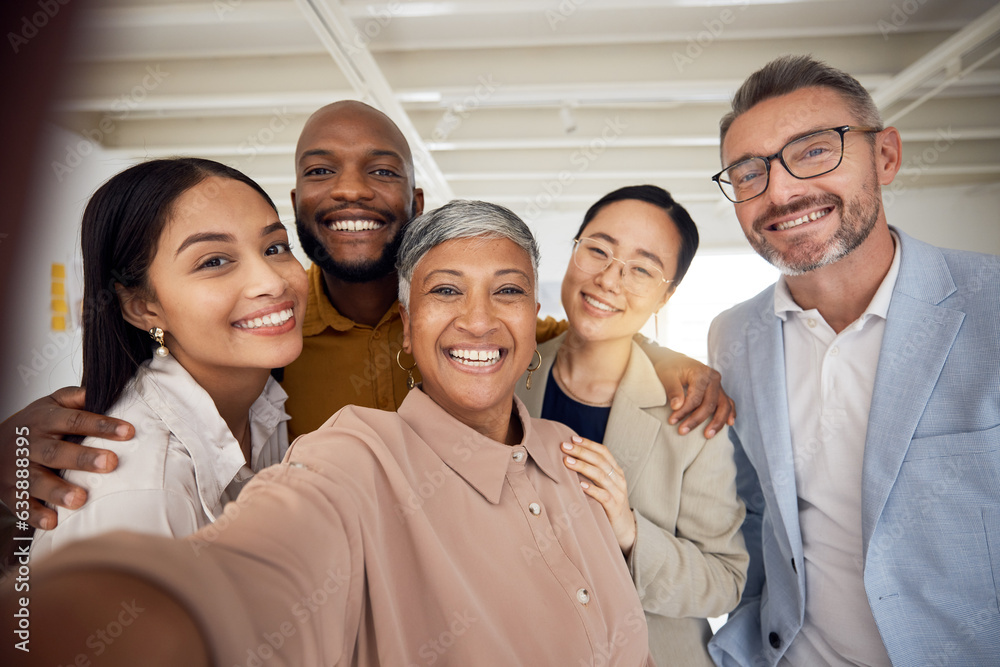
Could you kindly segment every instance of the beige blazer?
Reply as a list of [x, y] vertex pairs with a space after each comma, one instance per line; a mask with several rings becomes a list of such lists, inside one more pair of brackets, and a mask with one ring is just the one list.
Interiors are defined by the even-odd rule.
[[[706, 619], [729, 612], [738, 602], [746, 580], [748, 557], [740, 529], [746, 511], [736, 492], [733, 446], [724, 432], [707, 441], [699, 428], [683, 437], [667, 421], [671, 412], [662, 386], [648, 357], [633, 341], [629, 364], [612, 404], [604, 442], [623, 469], [638, 530], [628, 564], [647, 618], [651, 653], [659, 666], [713, 665], [705, 647], [712, 634]], [[532, 416], [540, 416], [545, 389], [557, 351], [566, 338], [564, 334], [537, 347], [543, 361], [533, 375], [531, 391], [519, 382], [517, 392]]]

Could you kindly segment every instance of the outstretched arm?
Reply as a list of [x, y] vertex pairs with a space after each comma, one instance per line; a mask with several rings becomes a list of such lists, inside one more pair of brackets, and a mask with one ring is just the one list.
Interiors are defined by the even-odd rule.
[[[63, 480], [58, 474], [59, 470], [68, 469], [104, 473], [114, 470], [118, 463], [117, 456], [111, 451], [83, 446], [63, 439], [68, 436], [94, 436], [112, 440], [128, 441], [134, 434], [134, 428], [127, 422], [83, 411], [85, 391], [77, 387], [66, 387], [35, 401], [0, 424], [0, 500], [20, 518], [22, 512], [26, 513], [28, 523], [35, 527], [50, 530], [57, 526], [57, 513], [43, 504], [47, 502], [71, 509], [79, 508], [86, 501], [87, 491]], [[18, 461], [23, 459], [18, 450], [29, 452], [28, 477], [31, 499], [16, 496], [16, 474]]]
[[[134, 665], [183, 665], [197, 667], [211, 665], [208, 648], [189, 612], [174, 598], [148, 581], [124, 572], [94, 568], [60, 573], [31, 582], [31, 617], [29, 653], [18, 649], [18, 639], [4, 641], [2, 663], [35, 666], [90, 664], [79, 659], [99, 654], [100, 665], [130, 667]], [[119, 629], [115, 635], [112, 627], [111, 623]], [[17, 602], [8, 598], [5, 603]]]
[[717, 371], [687, 356], [656, 344], [638, 335], [635, 339], [653, 363], [658, 376], [666, 391], [669, 403], [673, 411], [669, 419], [670, 424], [679, 424], [679, 433], [684, 435], [710, 418], [705, 430], [705, 437], [712, 438], [727, 424], [733, 426], [735, 419], [735, 405], [722, 389], [721, 376]]

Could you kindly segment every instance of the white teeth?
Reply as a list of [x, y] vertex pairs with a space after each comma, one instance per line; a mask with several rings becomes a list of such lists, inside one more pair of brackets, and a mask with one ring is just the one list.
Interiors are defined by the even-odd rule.
[[594, 307], [607, 312], [615, 312], [616, 309], [594, 299], [584, 293], [583, 297], [586, 302]]
[[328, 223], [328, 228], [334, 231], [361, 231], [374, 230], [382, 227], [383, 223], [378, 222], [371, 220], [339, 220]]
[[449, 351], [451, 358], [465, 365], [481, 367], [492, 365], [498, 362], [500, 357], [500, 353], [499, 349], [489, 350], [465, 350], [453, 349]]
[[775, 226], [776, 230], [780, 231], [796, 227], [809, 221], [814, 221], [823, 217], [829, 213], [829, 210], [823, 210], [802, 216], [794, 220], [781, 223]]
[[293, 316], [293, 310], [289, 308], [284, 310], [268, 314], [261, 317], [246, 320], [235, 324], [236, 328], [253, 329], [265, 326], [278, 326], [288, 321]]

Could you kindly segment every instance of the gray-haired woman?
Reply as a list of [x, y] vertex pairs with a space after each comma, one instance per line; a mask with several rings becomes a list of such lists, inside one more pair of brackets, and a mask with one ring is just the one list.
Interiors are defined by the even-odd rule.
[[649, 665], [644, 615], [602, 505], [582, 493], [576, 474], [562, 464], [558, 447], [572, 432], [556, 423], [531, 419], [513, 392], [520, 375], [536, 362], [535, 341], [537, 248], [524, 223], [502, 206], [459, 200], [417, 219], [408, 227], [400, 253], [400, 279], [405, 331], [403, 363], [416, 363], [424, 379], [395, 412], [345, 407], [317, 431], [296, 440], [283, 463], [259, 474], [213, 528], [180, 542], [122, 534], [74, 545], [72, 553], [59, 553], [34, 573], [32, 611], [39, 652], [30, 652], [31, 665], [71, 660], [93, 631], [93, 619], [114, 618], [122, 600], [135, 601], [144, 617], [106, 649], [107, 664], [182, 664], [241, 664], [278, 655], [283, 664], [492, 665]]

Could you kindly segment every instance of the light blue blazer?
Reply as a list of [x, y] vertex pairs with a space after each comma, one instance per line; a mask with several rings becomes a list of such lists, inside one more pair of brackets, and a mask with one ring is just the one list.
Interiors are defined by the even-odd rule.
[[[901, 240], [901, 263], [888, 314], [875, 380], [863, 461], [862, 534], [865, 591], [880, 633], [893, 665], [1000, 665], [1000, 257], [936, 248], [896, 231]], [[739, 416], [730, 431], [738, 467], [737, 485], [748, 510], [743, 530], [751, 561], [742, 603], [709, 645], [717, 665], [774, 666], [802, 627], [805, 598], [803, 555], [788, 416], [781, 320], [773, 312], [773, 286], [715, 319], [708, 338], [711, 364], [722, 373], [725, 391], [735, 400]]]

